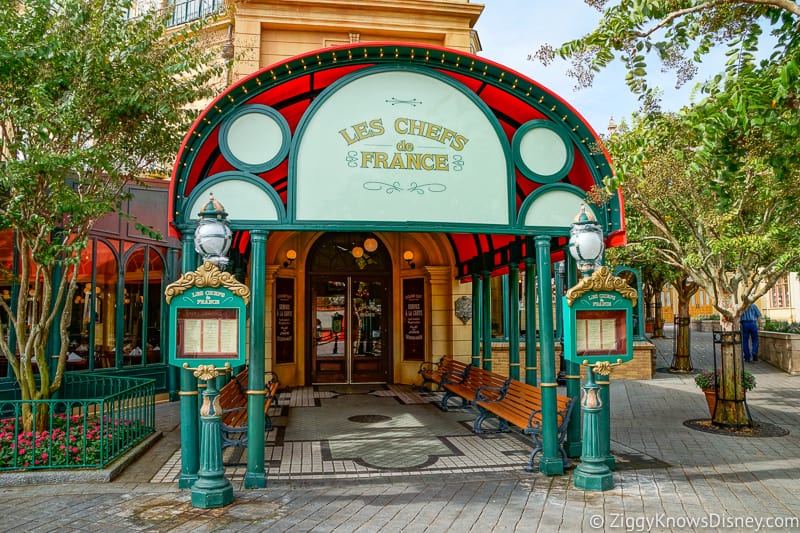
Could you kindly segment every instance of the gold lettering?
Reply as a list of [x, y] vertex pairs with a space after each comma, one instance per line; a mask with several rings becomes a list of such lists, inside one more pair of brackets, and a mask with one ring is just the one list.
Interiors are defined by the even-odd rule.
[[425, 137], [441, 142], [441, 133], [442, 127], [438, 125], [430, 123], [427, 123], [425, 134]]
[[403, 160], [403, 154], [399, 153], [395, 153], [389, 166], [390, 169], [398, 169], [396, 168], [404, 169], [405, 167]]
[[400, 117], [395, 120], [394, 127], [396, 132], [402, 134], [407, 134], [408, 130], [407, 125], [408, 119]]
[[383, 152], [376, 152], [375, 155], [376, 155], [374, 168], [386, 168], [388, 155]]
[[382, 124], [382, 119], [373, 119], [368, 124], [366, 121], [350, 126], [352, 130], [352, 135], [345, 129], [339, 131], [340, 135], [345, 139], [348, 145], [352, 144], [370, 137], [382, 135], [385, 131], [385, 130]]
[[435, 170], [440, 171], [448, 171], [449, 169], [448, 163], [448, 159], [447, 155], [443, 154], [436, 154], [436, 161]]
[[371, 129], [372, 129], [371, 136], [379, 136], [384, 134], [385, 130], [382, 123], [382, 119], [372, 119], [369, 124]]
[[450, 145], [454, 150], [459, 151], [463, 150], [469, 139], [461, 135], [456, 135], [454, 141]]
[[343, 136], [347, 143], [347, 145], [350, 145], [358, 141], [359, 139], [355, 137], [350, 137], [347, 130], [343, 129], [338, 132]]

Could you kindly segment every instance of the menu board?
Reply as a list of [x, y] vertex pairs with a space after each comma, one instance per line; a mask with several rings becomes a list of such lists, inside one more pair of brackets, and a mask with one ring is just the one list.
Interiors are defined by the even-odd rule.
[[425, 315], [424, 278], [403, 279], [403, 356], [405, 360], [421, 361], [425, 360]]
[[294, 363], [294, 348], [295, 344], [294, 337], [295, 314], [294, 295], [294, 280], [290, 278], [277, 278], [276, 283], [276, 336], [275, 340], [276, 352], [276, 363]]
[[576, 351], [578, 355], [599, 355], [624, 353], [626, 340], [626, 315], [624, 310], [607, 310], [600, 311], [578, 310], [575, 317], [576, 333]]
[[238, 316], [239, 310], [232, 308], [198, 309], [193, 308], [177, 309], [176, 351], [174, 356], [178, 359], [207, 359], [212, 358], [229, 359], [238, 357], [238, 331], [239, 325]]

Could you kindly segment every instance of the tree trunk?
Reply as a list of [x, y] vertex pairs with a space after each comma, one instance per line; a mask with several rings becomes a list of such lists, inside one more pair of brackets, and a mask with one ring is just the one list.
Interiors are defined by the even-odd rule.
[[663, 326], [663, 319], [662, 308], [661, 295], [660, 291], [655, 295], [654, 316], [654, 325], [653, 336], [659, 338], [664, 337]]
[[678, 298], [678, 307], [676, 319], [675, 321], [677, 325], [676, 332], [675, 352], [670, 370], [674, 372], [689, 372], [693, 370], [691, 361], [690, 320], [689, 305], [691, 296], [696, 292], [698, 288], [697, 284], [691, 281], [686, 276], [674, 283]]
[[722, 335], [720, 345], [721, 363], [719, 369], [721, 373], [721, 378], [717, 393], [717, 406], [713, 420], [714, 425], [733, 428], [750, 427], [751, 423], [746, 409], [745, 398], [745, 393], [742, 383], [743, 364], [740, 349], [741, 342], [740, 333], [735, 326], [734, 320], [723, 314], [721, 318]]

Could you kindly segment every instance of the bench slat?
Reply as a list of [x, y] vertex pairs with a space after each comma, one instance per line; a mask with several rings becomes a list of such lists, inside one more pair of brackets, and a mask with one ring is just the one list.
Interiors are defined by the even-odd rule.
[[456, 383], [445, 381], [443, 385], [445, 393], [441, 401], [441, 408], [446, 411], [448, 408], [448, 403], [451, 397], [460, 397], [462, 401], [461, 407], [465, 407], [469, 404], [474, 402], [480, 395], [490, 399], [501, 398], [510, 380], [511, 379], [471, 365], [467, 369], [467, 373], [460, 382]]
[[[238, 446], [247, 446], [247, 428], [249, 411], [247, 390], [249, 375], [249, 367], [245, 367], [240, 373], [235, 376], [225, 385], [220, 389], [218, 398], [222, 412], [221, 418], [222, 424], [223, 447]], [[272, 405], [277, 403], [277, 392], [280, 384], [277, 375], [272, 372], [266, 372], [265, 377], [269, 376], [269, 380], [265, 385], [266, 392], [264, 405], [265, 431], [272, 430], [272, 425], [268, 412]]]
[[[508, 430], [508, 423], [518, 427], [531, 436], [534, 442], [534, 447], [525, 470], [533, 471], [533, 465], [535, 457], [542, 449], [541, 435], [542, 427], [542, 391], [537, 387], [514, 380], [510, 380], [503, 396], [498, 399], [482, 398], [475, 402], [479, 410], [479, 414], [475, 421], [474, 430], [478, 433], [484, 432], [482, 425], [486, 418], [490, 416], [498, 418], [498, 430], [503, 431]], [[578, 399], [557, 395], [556, 400], [559, 451], [566, 469], [568, 461], [563, 445], [565, 439], [570, 416]]]

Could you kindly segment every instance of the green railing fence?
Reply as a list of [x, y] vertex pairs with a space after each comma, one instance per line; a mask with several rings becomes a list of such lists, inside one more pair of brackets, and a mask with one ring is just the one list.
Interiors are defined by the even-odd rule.
[[[46, 400], [0, 400], [0, 471], [12, 470], [82, 468], [102, 468], [133, 447], [155, 431], [155, 380], [129, 377], [77, 374], [67, 374], [57, 398]], [[23, 403], [30, 407], [33, 420], [46, 419], [26, 432], [22, 424]], [[46, 417], [36, 417], [42, 412], [50, 414]]]

